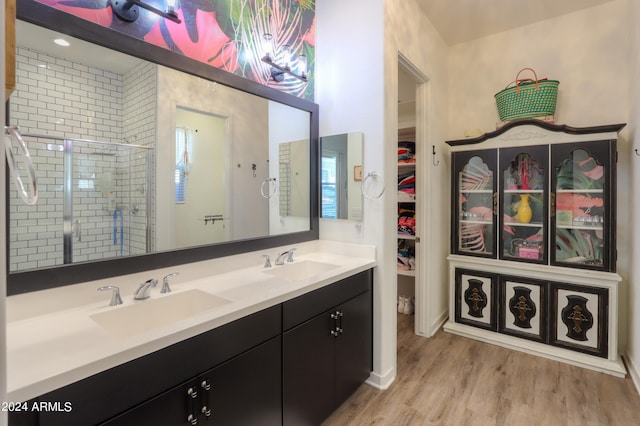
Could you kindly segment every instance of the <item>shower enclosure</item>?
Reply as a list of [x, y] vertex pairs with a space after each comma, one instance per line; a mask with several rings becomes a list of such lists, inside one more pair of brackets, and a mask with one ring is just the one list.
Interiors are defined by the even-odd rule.
[[30, 206], [23, 203], [15, 187], [11, 186], [9, 190], [9, 271], [13, 272], [152, 252], [153, 245], [151, 228], [153, 219], [152, 198], [153, 148], [137, 145], [38, 135], [23, 134], [22, 137], [29, 147], [29, 153], [36, 169], [39, 197], [36, 205]]

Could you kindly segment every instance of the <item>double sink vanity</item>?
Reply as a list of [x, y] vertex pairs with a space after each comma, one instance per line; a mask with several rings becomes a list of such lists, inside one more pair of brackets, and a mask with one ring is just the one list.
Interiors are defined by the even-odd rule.
[[[275, 255], [291, 247], [279, 247], [135, 274], [18, 295], [8, 298], [8, 397], [12, 402], [29, 401], [10, 415], [10, 425], [89, 424], [155, 424], [193, 424], [210, 419], [223, 424], [311, 424], [320, 422], [369, 377], [372, 366], [372, 269], [375, 265], [375, 247], [316, 240], [297, 244], [293, 261], [267, 267], [260, 255]], [[151, 289], [149, 299], [134, 300], [134, 292], [141, 282], [177, 272], [181, 275], [171, 278], [171, 292], [161, 294], [159, 286]], [[123, 304], [109, 307], [109, 294], [95, 290], [104, 285], [119, 286]]]

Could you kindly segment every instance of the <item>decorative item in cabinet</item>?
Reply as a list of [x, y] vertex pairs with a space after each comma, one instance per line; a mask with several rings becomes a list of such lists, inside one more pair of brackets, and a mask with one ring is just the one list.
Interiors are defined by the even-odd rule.
[[455, 194], [452, 200], [453, 204], [452, 227], [455, 231], [452, 241], [452, 249], [453, 253], [487, 257], [495, 257], [496, 250], [495, 227], [495, 214], [497, 206], [496, 179], [494, 179], [496, 167], [496, 150], [481, 150], [472, 152], [455, 153], [453, 157], [453, 177]]
[[609, 294], [607, 288], [598, 288], [550, 282], [551, 290], [550, 344], [606, 358], [608, 354], [608, 319]]
[[548, 174], [548, 146], [529, 146], [525, 147], [499, 149], [500, 167], [502, 174], [500, 196], [502, 203], [502, 213], [499, 217], [500, 225], [502, 232], [500, 258], [537, 263], [547, 263], [547, 218], [548, 206], [547, 202]]
[[547, 339], [547, 283], [539, 280], [516, 276], [499, 276], [500, 294], [500, 304], [498, 332], [545, 343]]
[[616, 151], [615, 142], [609, 140], [552, 146], [553, 169], [552, 220], [552, 230], [554, 234], [554, 249], [552, 253], [552, 264], [558, 265], [615, 272], [615, 157]]
[[496, 308], [497, 294], [497, 275], [495, 274], [456, 268], [455, 273], [455, 321], [459, 323], [490, 330], [497, 331], [497, 312]]

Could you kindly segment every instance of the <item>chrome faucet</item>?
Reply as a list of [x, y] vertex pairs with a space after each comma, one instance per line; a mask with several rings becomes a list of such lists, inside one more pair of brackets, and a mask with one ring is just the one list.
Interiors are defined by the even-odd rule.
[[272, 266], [270, 260], [270, 256], [267, 254], [263, 254], [265, 255], [260, 255], [262, 256], [260, 257], [265, 259], [264, 267], [267, 268], [271, 267]]
[[297, 248], [292, 248], [287, 251], [282, 253], [276, 258], [275, 263], [277, 265], [283, 265], [286, 259], [287, 262], [293, 262], [293, 254], [296, 249]]
[[115, 286], [103, 286], [96, 289], [99, 291], [106, 291], [110, 290], [113, 291], [109, 306], [116, 306], [122, 304], [123, 302], [120, 295], [119, 291], [119, 287]]
[[169, 285], [169, 279], [170, 277], [179, 275], [178, 271], [165, 276], [163, 279], [163, 285], [161, 290], [160, 293], [167, 293], [171, 292], [171, 289]]
[[134, 292], [134, 299], [138, 300], [142, 300], [146, 299], [150, 297], [150, 291], [151, 287], [155, 287], [158, 283], [158, 279], [150, 279], [145, 282], [139, 285], [138, 289]]

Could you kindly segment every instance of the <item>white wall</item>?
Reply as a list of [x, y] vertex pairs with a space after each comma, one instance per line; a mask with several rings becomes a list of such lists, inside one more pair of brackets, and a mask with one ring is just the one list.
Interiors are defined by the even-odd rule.
[[[339, 134], [359, 131], [364, 133], [364, 174], [375, 171], [384, 175], [387, 187], [393, 186], [393, 174], [386, 174], [384, 130], [384, 57], [382, 49], [384, 42], [383, 0], [324, 0], [316, 3], [316, 34], [315, 67], [316, 83], [315, 102], [321, 106], [320, 117], [320, 136]], [[377, 200], [365, 200], [363, 222], [361, 228], [356, 221], [340, 220], [320, 220], [320, 238], [376, 245], [378, 266], [374, 272], [374, 367], [370, 382], [377, 387], [387, 387], [395, 377], [396, 354], [395, 305], [395, 243], [393, 239], [395, 215], [388, 194]]]
[[[192, 151], [188, 160], [189, 170], [186, 178], [185, 193], [185, 201], [181, 203], [174, 203], [176, 220], [174, 225], [176, 247], [189, 247], [200, 245], [217, 243], [225, 241], [227, 235], [224, 218], [229, 214], [226, 204], [228, 198], [227, 191], [227, 174], [225, 157], [225, 119], [215, 116], [181, 108], [176, 109], [176, 127], [183, 127], [191, 133]], [[223, 221], [205, 222], [204, 218], [211, 215], [221, 215]]]
[[430, 79], [429, 90], [425, 88], [422, 108], [427, 108], [430, 122], [423, 137], [426, 144], [438, 146], [442, 167], [428, 171], [430, 193], [422, 194], [434, 201], [430, 214], [434, 225], [425, 239], [438, 246], [435, 263], [426, 266], [434, 280], [441, 283], [441, 289], [432, 299], [434, 311], [446, 312], [446, 254], [448, 250], [448, 225], [448, 201], [448, 173], [442, 146], [446, 109], [446, 51], [444, 44], [415, 2], [357, 0], [348, 2], [326, 1], [316, 3], [316, 102], [321, 105], [320, 136], [360, 131], [364, 133], [364, 177], [371, 171], [383, 174], [386, 189], [381, 198], [375, 200], [365, 199], [362, 228], [355, 220], [321, 220], [320, 231], [321, 238], [370, 244], [376, 245], [378, 265], [374, 275], [374, 371], [368, 383], [384, 388], [390, 385], [396, 375], [396, 314], [397, 292], [396, 257], [397, 197], [395, 189], [397, 181], [397, 72], [398, 54], [402, 53], [422, 74]]
[[[229, 185], [232, 189], [227, 200], [231, 213], [231, 238], [239, 239], [268, 234], [268, 203], [260, 195], [260, 185], [268, 174], [268, 136], [264, 131], [268, 122], [268, 101], [243, 92], [217, 84], [207, 84], [201, 79], [161, 66], [158, 71], [158, 93], [162, 93], [163, 98], [158, 101], [156, 152], [156, 206], [170, 206], [174, 204], [175, 186], [173, 172], [160, 172], [173, 170], [175, 166], [175, 112], [179, 106], [226, 118], [226, 138], [232, 142], [225, 156], [227, 163], [226, 167], [231, 173]], [[158, 208], [156, 225], [158, 230], [172, 229], [175, 222], [174, 209]], [[164, 235], [159, 232], [156, 238], [158, 250], [165, 250], [173, 248], [172, 235]], [[252, 162], [257, 165], [256, 177], [251, 169]]]
[[[269, 150], [269, 178], [276, 178], [277, 192], [269, 200], [269, 235], [309, 230], [310, 198], [308, 191], [301, 192], [301, 188], [309, 188], [310, 171], [308, 166], [310, 161], [309, 138], [310, 116], [308, 112], [296, 109], [286, 105], [270, 101], [269, 106], [268, 130]], [[264, 192], [269, 193], [274, 190], [271, 183], [264, 185]], [[281, 149], [288, 153], [289, 158], [285, 160], [280, 154]], [[280, 173], [281, 168], [288, 168], [287, 176]], [[286, 160], [289, 164], [279, 164]], [[282, 193], [288, 189], [288, 194]]]
[[[416, 225], [421, 241], [416, 251], [418, 277], [415, 284], [416, 304], [416, 334], [431, 337], [447, 318], [448, 294], [448, 272], [446, 258], [449, 252], [449, 209], [450, 205], [448, 147], [444, 142], [449, 100], [447, 91], [449, 78], [447, 67], [447, 47], [429, 20], [415, 2], [399, 2], [387, 0], [385, 11], [385, 107], [385, 142], [385, 152], [395, 154], [388, 156], [389, 166], [393, 168], [395, 182], [397, 182], [397, 145], [398, 109], [398, 58], [402, 57], [403, 67], [414, 75], [419, 84], [416, 96], [416, 153], [419, 166], [417, 173], [417, 196], [419, 211], [416, 218]], [[436, 146], [436, 157], [432, 157], [432, 146]], [[391, 227], [395, 230], [395, 209], [394, 205], [394, 223]]]
[[629, 289], [626, 300], [628, 316], [628, 335], [626, 359], [630, 374], [639, 392], [640, 392], [640, 311], [634, 308], [640, 296], [640, 244], [640, 223], [638, 223], [640, 208], [640, 156], [636, 156], [635, 149], [640, 152], [640, 84], [637, 79], [640, 72], [640, 31], [637, 26], [640, 21], [640, 2], [632, 1], [628, 17], [628, 21], [631, 35], [629, 53], [630, 58], [629, 77], [629, 133], [630, 147], [627, 152], [630, 159], [630, 177], [629, 181], [631, 206], [622, 200], [621, 206], [629, 206], [633, 215], [630, 219], [631, 224], [630, 235], [630, 249], [628, 257], [630, 261], [630, 269], [627, 284]]

